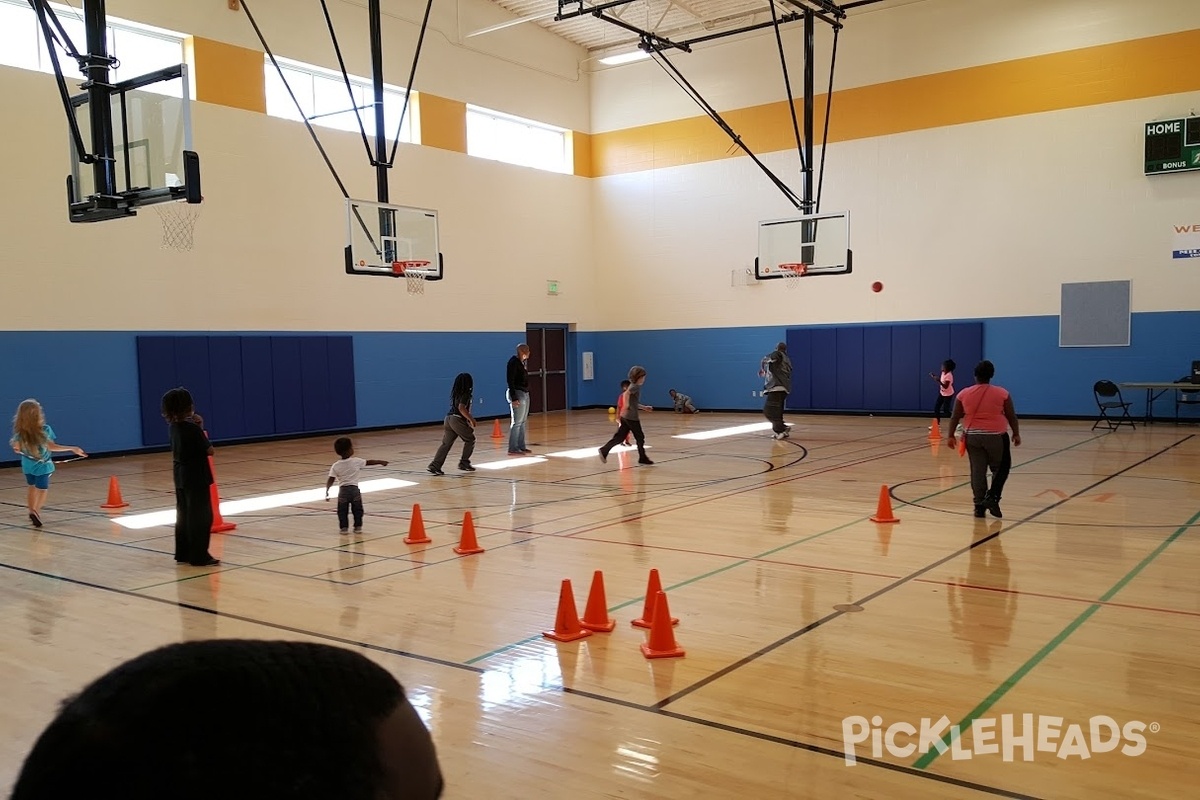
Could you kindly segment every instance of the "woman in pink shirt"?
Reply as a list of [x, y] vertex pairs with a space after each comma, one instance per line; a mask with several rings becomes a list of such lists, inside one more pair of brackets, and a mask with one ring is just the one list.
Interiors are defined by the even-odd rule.
[[[998, 518], [1002, 517], [999, 501], [1011, 467], [1009, 428], [1012, 432], [1011, 444], [1018, 447], [1021, 443], [1018, 421], [1009, 392], [1003, 388], [990, 383], [995, 371], [993, 363], [984, 359], [974, 368], [976, 384], [959, 392], [949, 426], [948, 444], [952, 447], [957, 446], [955, 432], [959, 422], [963, 422], [966, 448], [970, 463], [970, 477], [974, 501], [974, 517], [981, 518], [988, 512]], [[987, 481], [987, 472], [990, 468], [993, 479], [989, 490]]]

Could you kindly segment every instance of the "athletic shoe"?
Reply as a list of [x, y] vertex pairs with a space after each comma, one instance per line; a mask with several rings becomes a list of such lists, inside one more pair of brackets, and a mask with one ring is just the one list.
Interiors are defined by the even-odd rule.
[[349, 530], [348, 528], [340, 528], [339, 531], [340, 534], [344, 535], [348, 534]]
[[441, 476], [445, 474], [441, 468], [431, 465], [426, 468], [431, 474], [437, 476]]
[[507, 454], [510, 456], [520, 456], [524, 454], [524, 452], [529, 452], [527, 451], [513, 450], [509, 450]]
[[362, 533], [362, 526], [358, 526], [353, 529], [354, 534], [359, 535], [363, 534]]
[[976, 505], [974, 508], [974, 518], [984, 518], [986, 514], [986, 507], [982, 505]]
[[525, 449], [519, 452], [521, 452], [521, 454], [529, 455], [533, 454], [533, 451], [529, 449]]
[[40, 528], [44, 526], [38, 514], [31, 511], [28, 516], [31, 522], [35, 528]]
[[648, 458], [641, 458], [637, 463], [644, 465], [652, 465], [656, 463]]
[[607, 463], [607, 452], [602, 448], [598, 450], [602, 463]]
[[471, 464], [463, 462], [464, 463], [459, 463], [458, 468], [461, 471], [466, 471], [471, 472], [476, 471], [476, 468], [471, 465]]
[[985, 506], [988, 512], [990, 512], [995, 518], [1002, 518], [1003, 516], [997, 499], [989, 498], [985, 500]]
[[211, 557], [201, 562], [191, 563], [191, 566], [202, 567], [218, 566], [222, 563], [217, 559]]

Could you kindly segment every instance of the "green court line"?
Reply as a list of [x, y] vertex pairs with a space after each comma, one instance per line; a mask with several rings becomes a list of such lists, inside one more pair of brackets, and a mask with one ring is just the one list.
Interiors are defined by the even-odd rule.
[[[745, 558], [675, 584], [664, 587], [664, 591], [671, 591], [697, 582], [766, 557], [790, 548], [861, 523], [870, 519], [868, 515], [779, 546], [759, 554]], [[513, 643], [507, 644], [465, 661], [466, 665], [472, 665], [504, 652], [542, 639], [542, 635], [534, 635]], [[1110, 434], [1106, 433], [1098, 436], [1093, 436], [1065, 447], [1034, 458], [1013, 467], [1014, 470], [1091, 442]], [[955, 485], [918, 498], [910, 503], [899, 501], [905, 505], [918, 503], [970, 484], [968, 480]], [[609, 608], [608, 612], [614, 612], [645, 601], [646, 597], [642, 596]]]
[[[990, 694], [942, 738], [941, 742], [948, 748], [963, 730], [968, 729], [974, 720], [981, 717], [1025, 676], [1059, 646], [1109, 600], [1117, 594], [1148, 565], [1200, 520], [1200, 511], [1198, 511], [1099, 598], [1097, 602], [1088, 607]], [[913, 764], [914, 769], [925, 769], [942, 753], [935, 744]]]

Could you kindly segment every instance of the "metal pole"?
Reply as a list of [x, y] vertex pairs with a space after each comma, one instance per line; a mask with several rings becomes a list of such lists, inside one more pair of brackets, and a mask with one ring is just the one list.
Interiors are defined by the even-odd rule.
[[814, 137], [814, 58], [815, 26], [813, 13], [810, 9], [804, 13], [804, 85], [803, 89], [804, 103], [804, 126], [803, 145], [805, 153], [804, 163], [805, 167], [803, 193], [804, 213], [812, 213], [814, 205], [813, 145]]
[[[377, 183], [377, 200], [382, 203], [389, 203], [389, 181], [387, 157], [387, 134], [385, 128], [381, 9], [379, 0], [369, 0], [370, 48], [372, 75], [375, 129], [375, 148], [374, 161]], [[391, 237], [395, 237], [394, 212], [388, 209], [379, 209], [383, 253], [385, 263], [394, 262], [396, 255]]]
[[109, 80], [109, 59], [107, 49], [107, 40], [105, 0], [84, 0], [83, 8], [88, 58], [86, 72], [88, 83], [88, 101], [91, 129], [92, 148], [95, 158], [92, 167], [96, 194], [104, 196], [117, 195], [111, 107], [110, 103], [112, 92]]

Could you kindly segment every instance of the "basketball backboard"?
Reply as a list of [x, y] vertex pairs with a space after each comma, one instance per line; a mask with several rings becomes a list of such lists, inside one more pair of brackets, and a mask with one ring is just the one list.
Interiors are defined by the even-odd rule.
[[[759, 245], [754, 270], [754, 280], [766, 280], [796, 277], [799, 272], [806, 276], [849, 274], [852, 270], [852, 254], [850, 247], [849, 212], [808, 215], [785, 219], [763, 221], [759, 223]], [[802, 270], [797, 269], [798, 265], [805, 266]]]
[[416, 208], [363, 200], [347, 199], [345, 203], [346, 223], [345, 270], [348, 274], [402, 277], [405, 273], [396, 269], [395, 264], [425, 263], [429, 266], [419, 267], [425, 281], [437, 281], [443, 278], [442, 261], [439, 243], [438, 216], [435, 210]]
[[[94, 159], [81, 155], [73, 134], [70, 145], [70, 174], [67, 181], [70, 219], [74, 222], [91, 222], [136, 215], [136, 207], [178, 200], [201, 202], [198, 155], [192, 150], [191, 102], [186, 65], [181, 64], [115, 84], [111, 94], [111, 133], [116, 194], [97, 193]], [[83, 142], [92, 141], [92, 118], [89, 95], [85, 93], [71, 97], [71, 107]]]

